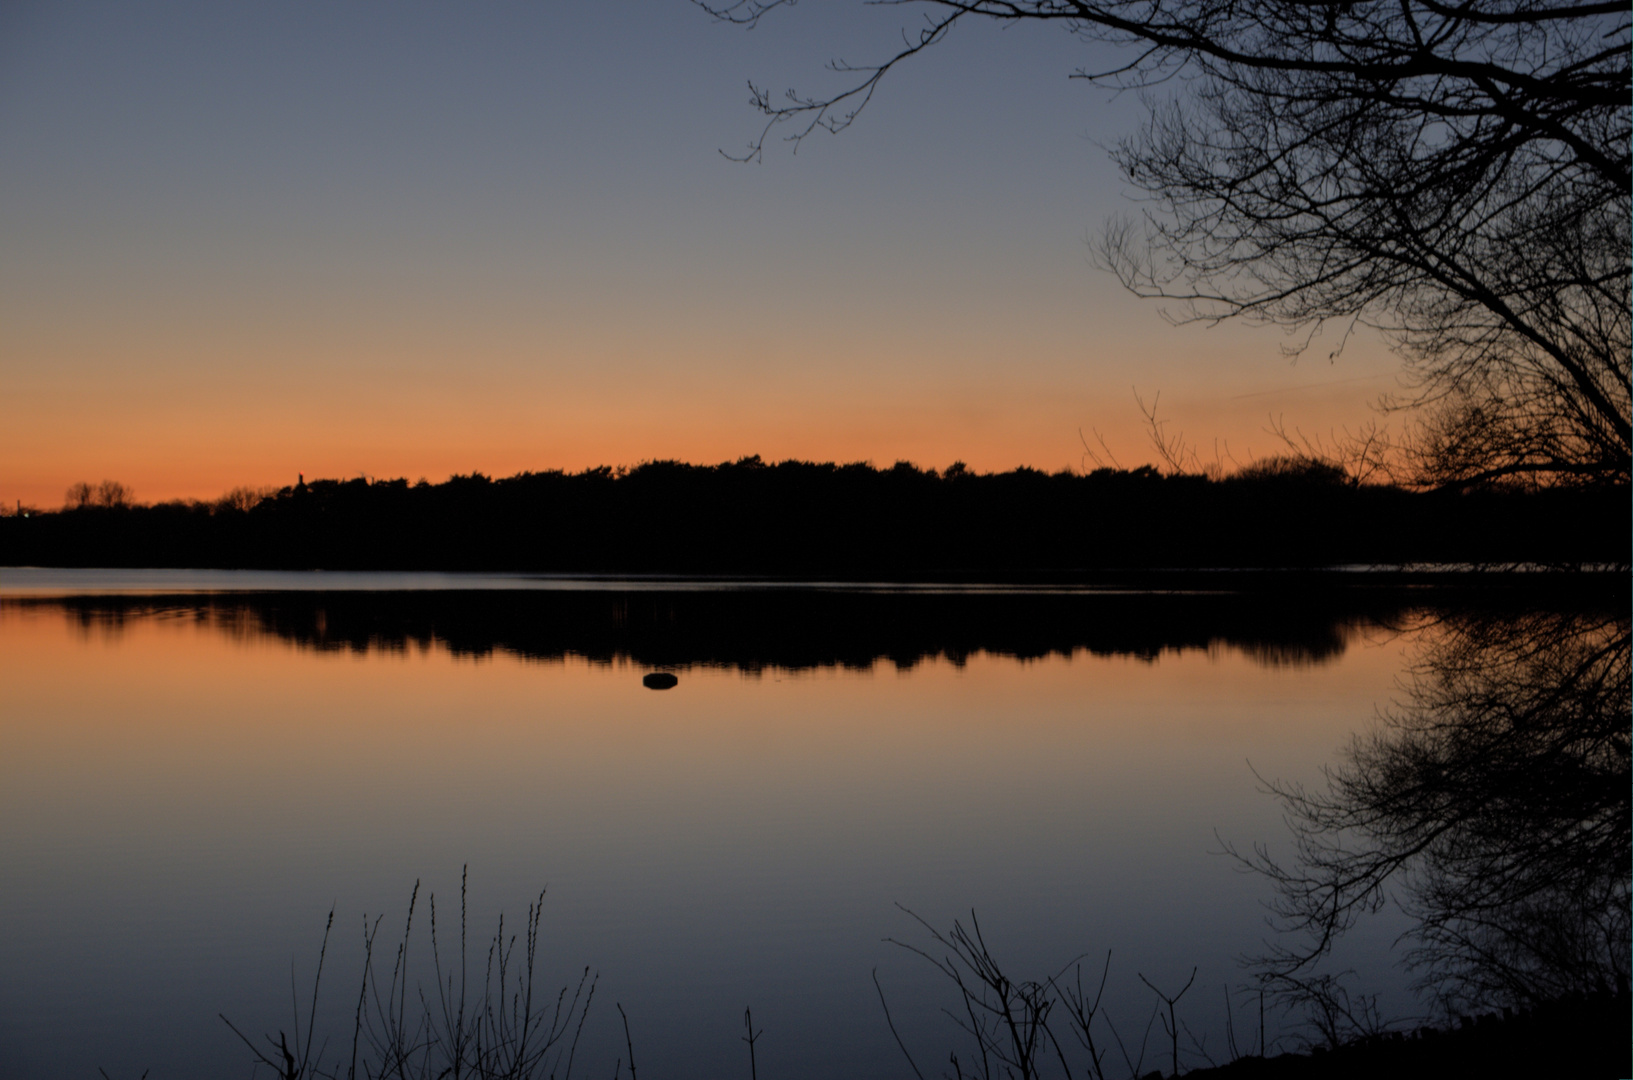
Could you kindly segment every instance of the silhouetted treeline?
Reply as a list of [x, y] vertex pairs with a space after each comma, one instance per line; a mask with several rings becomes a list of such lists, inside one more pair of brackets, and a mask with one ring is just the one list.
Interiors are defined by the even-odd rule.
[[1274, 471], [1220, 480], [1139, 470], [1049, 474], [1029, 469], [979, 475], [957, 466], [942, 473], [902, 463], [884, 470], [861, 464], [764, 463], [756, 457], [710, 467], [658, 461], [627, 470], [525, 473], [498, 480], [474, 473], [438, 484], [359, 480], [301, 482], [247, 508], [227, 502], [120, 506], [84, 505], [61, 512], [0, 518], [0, 565], [370, 569], [657, 573], [914, 574], [1136, 567], [1303, 567], [1357, 563], [1452, 562], [1626, 563], [1633, 538], [1626, 487], [1525, 492], [1494, 490], [1427, 492], [1340, 483], [1329, 471]]
[[311, 649], [361, 652], [439, 647], [469, 658], [501, 652], [542, 661], [574, 656], [600, 662], [623, 660], [650, 667], [725, 666], [747, 671], [828, 667], [866, 668], [883, 661], [905, 668], [939, 656], [957, 663], [978, 652], [1028, 659], [1078, 652], [1151, 658], [1169, 650], [1234, 647], [1267, 664], [1316, 663], [1340, 654], [1354, 629], [1409, 624], [1423, 611], [1443, 617], [1480, 611], [1531, 610], [1610, 612], [1625, 610], [1625, 580], [1612, 575], [1586, 575], [1562, 581], [1535, 575], [1507, 575], [1426, 589], [1424, 580], [1355, 583], [1346, 574], [1242, 575], [1127, 577], [1094, 592], [789, 589], [553, 589], [239, 593], [165, 596], [127, 595], [0, 599], [0, 608], [58, 608], [88, 628], [116, 631], [131, 619], [188, 617], [227, 634], [276, 637]]

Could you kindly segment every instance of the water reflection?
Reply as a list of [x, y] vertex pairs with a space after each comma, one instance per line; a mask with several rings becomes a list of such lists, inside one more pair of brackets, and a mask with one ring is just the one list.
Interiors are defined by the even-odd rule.
[[[903, 933], [897, 900], [942, 926], [973, 907], [1006, 965], [1051, 973], [1071, 954], [1117, 950], [1106, 1011], [1122, 1031], [1142, 1031], [1150, 1006], [1136, 971], [1169, 988], [1202, 967], [1185, 1022], [1199, 1032], [1224, 1030], [1222, 983], [1242, 979], [1234, 959], [1259, 941], [1262, 885], [1211, 854], [1216, 836], [1274, 837], [1279, 809], [1256, 792], [1247, 760], [1267, 776], [1309, 777], [1390, 692], [1402, 662], [1398, 625], [1524, 627], [1473, 599], [1373, 590], [1225, 594], [907, 596], [826, 591], [720, 594], [604, 589], [591, 593], [284, 593], [0, 599], [0, 776], [1, 932], [0, 1047], [23, 1076], [66, 1071], [219, 1077], [243, 1065], [243, 1051], [215, 1015], [275, 1025], [286, 1011], [291, 957], [309, 965], [326, 911], [346, 922], [406, 894], [413, 880], [451, 900], [468, 862], [487, 927], [503, 906], [516, 918], [545, 883], [552, 986], [594, 963], [609, 994], [637, 1016], [643, 1057], [678, 1078], [741, 1074], [741, 1007], [768, 1030], [760, 1061], [771, 1075], [898, 1076], [901, 1062], [867, 974], [878, 966], [904, 1038], [927, 1052], [947, 1042], [939, 987], [880, 939]], [[585, 1045], [611, 1062], [624, 1041], [606, 1008], [585, 1027]], [[358, 984], [355, 932], [329, 954], [336, 986]], [[684, 670], [676, 690], [651, 694], [639, 679], [651, 667]], [[1388, 977], [1387, 947], [1401, 923], [1378, 935], [1369, 978]], [[332, 1030], [348, 1030], [352, 1014], [337, 1004]]]
[[583, 659], [667, 668], [726, 667], [744, 670], [867, 669], [884, 660], [903, 670], [940, 657], [960, 666], [976, 653], [1030, 660], [1077, 653], [1152, 659], [1167, 651], [1232, 648], [1268, 665], [1323, 663], [1338, 656], [1357, 627], [1396, 625], [1408, 619], [1412, 596], [1371, 592], [1311, 592], [1090, 594], [873, 592], [830, 590], [641, 591], [548, 592], [450, 591], [396, 592], [295, 592], [154, 596], [15, 597], [0, 602], [23, 609], [60, 609], [87, 631], [117, 632], [131, 619], [190, 619], [236, 639], [272, 636], [318, 651], [397, 652], [443, 648], [457, 656], [482, 658], [499, 652], [533, 660]]
[[1630, 867], [1633, 776], [1630, 734], [1633, 658], [1626, 610], [1452, 614], [1421, 638], [1400, 698], [1373, 730], [1356, 737], [1316, 791], [1289, 784], [1277, 788], [1297, 837], [1297, 858], [1284, 867], [1262, 856], [1255, 862], [1277, 886], [1276, 911], [1296, 936], [1266, 961], [1271, 981], [1296, 992], [1310, 992], [1309, 971], [1361, 914], [1382, 906], [1392, 891], [1412, 921], [1407, 960], [1421, 984], [1455, 1010], [1502, 1004], [1529, 1005], [1574, 992], [1626, 991], [1629, 974]]

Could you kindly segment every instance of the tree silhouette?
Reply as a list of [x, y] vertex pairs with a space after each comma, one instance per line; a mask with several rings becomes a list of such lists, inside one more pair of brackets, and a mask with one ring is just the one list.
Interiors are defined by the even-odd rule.
[[[1414, 434], [1401, 449], [1418, 480], [1439, 486], [1514, 479], [1537, 483], [1628, 480], [1633, 440], [1630, 376], [1630, 20], [1626, 4], [1543, 0], [1370, 0], [1308, 3], [1268, 0], [895, 0], [926, 10], [925, 24], [876, 65], [832, 65], [856, 78], [836, 94], [779, 98], [751, 87], [767, 123], [744, 156], [756, 159], [775, 130], [796, 144], [815, 131], [839, 132], [853, 122], [891, 69], [940, 41], [961, 21], [1053, 21], [1084, 40], [1126, 46], [1124, 62], [1077, 76], [1121, 88], [1176, 87], [1184, 91], [1153, 104], [1146, 126], [1113, 154], [1129, 180], [1152, 196], [1154, 211], [1107, 227], [1098, 249], [1102, 260], [1136, 294], [1179, 301], [1170, 314], [1179, 319], [1243, 318], [1298, 330], [1298, 352], [1329, 322], [1346, 338], [1357, 325], [1381, 330], [1406, 360], [1407, 390], [1386, 404], [1415, 409]], [[791, 0], [696, 1], [720, 19], [749, 25]]]
[[117, 481], [105, 479], [95, 486], [82, 481], [70, 486], [65, 495], [65, 505], [67, 509], [103, 508], [108, 509], [130, 507], [133, 503], [133, 493], [129, 487]]

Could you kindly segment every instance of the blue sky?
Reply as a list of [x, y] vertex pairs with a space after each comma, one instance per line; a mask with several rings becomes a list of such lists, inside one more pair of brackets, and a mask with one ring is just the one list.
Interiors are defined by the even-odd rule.
[[745, 455], [1051, 469], [1082, 464], [1078, 428], [1103, 430], [1125, 466], [1147, 459], [1131, 387], [1162, 398], [1164, 414], [1205, 448], [1225, 439], [1236, 455], [1270, 452], [1269, 416], [1317, 433], [1368, 418], [1366, 402], [1391, 386], [1396, 361], [1367, 339], [1330, 363], [1321, 344], [1291, 365], [1277, 329], [1174, 327], [1092, 265], [1089, 241], [1109, 214], [1137, 212], [1105, 150], [1140, 123], [1142, 103], [1067, 77], [1093, 56], [1053, 27], [970, 27], [891, 77], [855, 127], [744, 166], [724, 159], [759, 131], [745, 82], [823, 89], [828, 59], [873, 60], [890, 49], [915, 13], [836, 0], [779, 11], [751, 31], [715, 23], [686, 0], [619, 3], [346, 4], [12, 3], [0, 17], [0, 387], [12, 417], [0, 432], [0, 498], [53, 506], [75, 479], [122, 478], [144, 499], [193, 496], [317, 475], [429, 476]]

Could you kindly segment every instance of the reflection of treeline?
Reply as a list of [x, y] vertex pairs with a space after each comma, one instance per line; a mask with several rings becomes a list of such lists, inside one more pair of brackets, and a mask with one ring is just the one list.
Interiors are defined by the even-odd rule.
[[1223, 479], [1104, 469], [1086, 475], [1025, 470], [979, 475], [957, 466], [940, 473], [903, 463], [884, 470], [861, 464], [763, 463], [756, 457], [715, 466], [657, 462], [626, 470], [527, 473], [496, 480], [476, 473], [437, 484], [359, 479], [304, 482], [259, 499], [135, 506], [89, 500], [63, 512], [0, 518], [0, 564], [62, 565], [676, 572], [895, 572], [1141, 566], [1308, 566], [1366, 562], [1625, 562], [1632, 538], [1626, 490], [1414, 492], [1392, 487], [1352, 486], [1321, 470], [1265, 470]]
[[[479, 657], [499, 651], [532, 659], [585, 658], [599, 662], [626, 660], [649, 667], [726, 666], [749, 671], [839, 666], [864, 669], [884, 660], [905, 668], [938, 656], [958, 663], [978, 652], [1028, 659], [1082, 652], [1150, 658], [1170, 650], [1236, 648], [1266, 664], [1318, 662], [1340, 654], [1355, 627], [1405, 624], [1427, 599], [1421, 589], [1339, 588], [1302, 574], [1275, 585], [1244, 592], [964, 593], [757, 589], [742, 590], [311, 592], [174, 596], [118, 596], [4, 601], [4, 605], [59, 606], [88, 628], [118, 629], [127, 620], [160, 614], [189, 616], [226, 634], [275, 637], [315, 649], [356, 651], [445, 648], [457, 655]], [[1478, 594], [1437, 588], [1431, 600], [1442, 614], [1489, 604], [1504, 592], [1484, 581]], [[1602, 589], [1577, 598], [1554, 586], [1546, 599], [1552, 603], [1602, 603]], [[1166, 582], [1171, 587], [1219, 585], [1210, 579]], [[1508, 602], [1531, 603], [1538, 597], [1524, 589]]]

